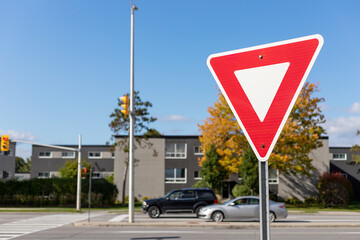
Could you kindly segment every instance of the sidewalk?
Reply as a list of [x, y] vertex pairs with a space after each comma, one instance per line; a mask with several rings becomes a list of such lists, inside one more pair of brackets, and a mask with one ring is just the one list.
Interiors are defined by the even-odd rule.
[[[100, 222], [97, 221], [93, 222], [79, 222], [73, 223], [74, 226], [85, 227], [99, 226], [100, 227], [199, 227], [222, 228], [234, 229], [253, 228], [259, 228], [259, 222], [218, 222], [220, 223], [212, 222], [136, 222], [132, 223], [122, 222]], [[346, 227], [353, 227], [355, 228], [360, 227], [360, 223], [338, 222], [325, 223], [303, 222], [302, 221], [296, 222], [288, 222], [282, 221], [284, 222], [274, 222], [270, 224], [271, 229], [272, 227], [280, 228], [323, 228]]]
[[[199, 221], [195, 217], [194, 221], [187, 219], [183, 221], [166, 221], [165, 219], [162, 221], [152, 221], [150, 218], [147, 222], [141, 221], [137, 221], [136, 218], [134, 223], [130, 223], [123, 221], [116, 222], [102, 221], [98, 221], [94, 220], [90, 222], [85, 221], [73, 223], [74, 226], [85, 227], [97, 226], [102, 227], [197, 227], [224, 228], [231, 229], [254, 228], [260, 228], [259, 222], [213, 222]], [[334, 216], [334, 221], [328, 222], [330, 221], [323, 222], [299, 219], [281, 219], [270, 224], [270, 228], [323, 228], [346, 227], [360, 228], [360, 221], [353, 222], [349, 221], [344, 222], [340, 220], [337, 221], [336, 216], [347, 215], [360, 216], [360, 212], [327, 212], [327, 211], [315, 213], [306, 213], [299, 211], [289, 211], [290, 214], [301, 215], [305, 215]]]

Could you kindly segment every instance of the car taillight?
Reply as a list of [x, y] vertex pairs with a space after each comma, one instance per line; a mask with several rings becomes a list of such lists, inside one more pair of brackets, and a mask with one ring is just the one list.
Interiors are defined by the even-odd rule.
[[218, 200], [216, 198], [214, 201], [214, 204], [217, 204], [218, 202]]
[[285, 205], [280, 205], [279, 208], [285, 208]]

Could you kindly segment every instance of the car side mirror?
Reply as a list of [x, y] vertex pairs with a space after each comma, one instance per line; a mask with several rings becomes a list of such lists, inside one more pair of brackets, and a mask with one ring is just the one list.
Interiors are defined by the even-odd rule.
[[230, 206], [235, 206], [235, 203], [233, 202], [228, 205]]
[[168, 197], [166, 197], [167, 202], [169, 200], [171, 199]]

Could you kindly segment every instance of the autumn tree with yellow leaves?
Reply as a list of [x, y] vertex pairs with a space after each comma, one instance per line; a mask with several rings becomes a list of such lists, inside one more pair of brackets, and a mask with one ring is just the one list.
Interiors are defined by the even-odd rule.
[[[324, 101], [324, 99], [312, 95], [319, 91], [318, 84], [306, 83], [303, 88], [283, 129], [281, 134], [269, 159], [269, 163], [270, 167], [277, 169], [281, 172], [294, 174], [299, 173], [303, 175], [309, 175], [311, 170], [315, 168], [311, 165], [312, 160], [309, 156], [310, 151], [322, 146], [320, 139], [325, 130], [321, 125], [325, 122], [324, 116], [318, 104]], [[219, 98], [215, 105], [208, 108], [210, 116], [205, 120], [203, 124], [198, 125], [201, 132], [200, 142], [202, 143], [202, 147], [205, 152], [209, 150], [213, 143], [221, 157], [219, 161], [222, 166], [230, 173], [238, 173], [239, 166], [242, 162], [242, 158], [244, 151], [249, 145], [236, 119], [222, 94], [219, 94]], [[200, 167], [206, 158], [206, 155], [199, 160]]]

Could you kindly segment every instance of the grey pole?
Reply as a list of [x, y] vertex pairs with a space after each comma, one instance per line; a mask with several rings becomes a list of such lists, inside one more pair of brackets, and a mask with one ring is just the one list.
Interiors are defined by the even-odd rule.
[[266, 161], [259, 161], [259, 178], [260, 206], [260, 239], [263, 240], [270, 240], [270, 235], [269, 230], [270, 232], [269, 223], [269, 195], [268, 174], [268, 160]]
[[137, 10], [137, 7], [133, 5], [133, 0], [131, 0], [131, 43], [130, 66], [130, 112], [129, 114], [130, 118], [129, 141], [129, 215], [128, 222], [133, 224], [134, 220], [134, 124], [135, 120], [134, 105], [134, 10]]
[[81, 192], [81, 139], [81, 134], [79, 134], [79, 138], [78, 153], [78, 158], [77, 175], [77, 188], [76, 205], [76, 209], [77, 211], [81, 211], [81, 202], [80, 198]]
[[90, 217], [91, 201], [91, 196], [92, 180], [92, 176], [93, 168], [91, 167], [89, 175], [89, 185], [88, 200], [88, 222], [90, 222]]

